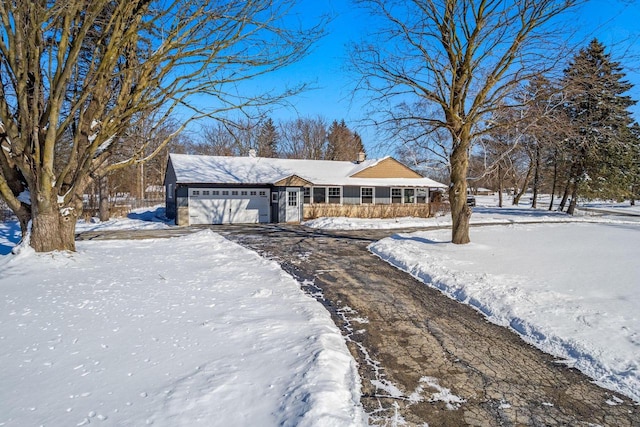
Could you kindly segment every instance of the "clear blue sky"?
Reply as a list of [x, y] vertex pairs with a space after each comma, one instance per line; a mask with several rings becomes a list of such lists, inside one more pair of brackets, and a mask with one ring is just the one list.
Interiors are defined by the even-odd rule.
[[[271, 116], [276, 120], [287, 120], [299, 115], [303, 117], [323, 116], [328, 121], [344, 119], [349, 126], [360, 132], [370, 155], [385, 155], [394, 153], [391, 146], [386, 152], [376, 144], [375, 129], [359, 127], [359, 123], [365, 118], [366, 108], [362, 97], [352, 99], [355, 77], [344, 70], [348, 54], [348, 44], [364, 37], [371, 26], [366, 15], [348, 0], [302, 0], [297, 3], [295, 12], [302, 21], [312, 23], [322, 15], [328, 14], [334, 17], [326, 29], [327, 35], [317, 43], [311, 54], [302, 61], [271, 77], [267, 77], [263, 83], [275, 87], [285, 82], [295, 84], [306, 80], [318, 88], [291, 99], [295, 109], [277, 109]], [[629, 93], [633, 99], [640, 101], [640, 0], [590, 0], [572, 15], [564, 18], [567, 22], [576, 24], [577, 33], [573, 42], [585, 46], [594, 37], [599, 39], [625, 68], [627, 79], [637, 86]], [[640, 105], [636, 105], [633, 109], [636, 120], [640, 122]]]

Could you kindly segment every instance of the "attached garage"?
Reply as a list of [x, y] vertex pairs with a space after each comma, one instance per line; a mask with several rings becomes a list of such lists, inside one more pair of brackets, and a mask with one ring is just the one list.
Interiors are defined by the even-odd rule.
[[180, 225], [283, 223], [297, 223], [314, 216], [427, 216], [431, 214], [430, 199], [431, 190], [445, 188], [447, 186], [424, 177], [391, 157], [376, 160], [340, 161], [246, 157], [205, 156], [170, 154], [165, 175], [166, 201], [166, 215]]
[[188, 204], [190, 225], [203, 224], [230, 224], [239, 223], [243, 224], [258, 223], [270, 223], [270, 193], [268, 189], [262, 188], [189, 188], [189, 199]]

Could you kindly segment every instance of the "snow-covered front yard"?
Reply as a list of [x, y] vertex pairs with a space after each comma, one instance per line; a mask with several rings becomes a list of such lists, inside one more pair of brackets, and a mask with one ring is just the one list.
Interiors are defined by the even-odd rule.
[[[298, 283], [275, 264], [209, 231], [179, 238], [135, 241], [77, 242], [77, 253], [36, 254], [28, 250], [0, 258], [0, 426], [154, 425], [165, 426], [264, 426], [281, 425], [334, 426], [361, 425], [365, 422], [360, 405], [358, 371], [341, 335], [323, 306], [302, 292]], [[16, 224], [2, 224], [0, 234], [13, 239]]]
[[[290, 425], [336, 426], [363, 425], [368, 421], [359, 403], [360, 387], [356, 367], [341, 335], [322, 306], [301, 291], [298, 283], [276, 265], [208, 230], [175, 239], [77, 242], [77, 253], [36, 254], [27, 249], [14, 256], [9, 253], [20, 237], [15, 221], [0, 225], [0, 426], [153, 425], [167, 426]], [[584, 371], [602, 385], [640, 401], [640, 240], [640, 218], [579, 216], [576, 223], [564, 224], [566, 215], [519, 207], [500, 210], [480, 201], [471, 221], [510, 223], [472, 229], [471, 245], [451, 245], [447, 229], [394, 235], [370, 246], [372, 252], [460, 301], [474, 306], [492, 321], [512, 328], [527, 340]], [[383, 228], [446, 225], [446, 217], [426, 220], [402, 219], [388, 221], [318, 220], [307, 225], [330, 228]], [[152, 212], [136, 212], [128, 219], [99, 223], [79, 223], [79, 231], [104, 228], [165, 228]], [[532, 219], [554, 224], [521, 224]]]

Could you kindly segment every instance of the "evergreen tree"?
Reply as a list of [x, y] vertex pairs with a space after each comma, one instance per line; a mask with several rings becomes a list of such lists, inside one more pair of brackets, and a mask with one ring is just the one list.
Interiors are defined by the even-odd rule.
[[260, 157], [278, 157], [277, 148], [279, 137], [279, 135], [272, 119], [268, 118], [265, 122], [261, 124], [258, 135], [257, 154]]
[[631, 183], [628, 168], [632, 151], [629, 146], [629, 129], [632, 123], [631, 115], [628, 108], [636, 103], [630, 97], [623, 95], [633, 86], [624, 79], [625, 75], [619, 63], [612, 60], [602, 44], [594, 39], [587, 48], [583, 49], [575, 56], [564, 74], [564, 84], [567, 95], [565, 108], [571, 124], [572, 131], [565, 148], [570, 164], [570, 174], [565, 194], [571, 194], [571, 202], [567, 212], [573, 214], [578, 196], [613, 198], [628, 195]]
[[328, 160], [333, 160], [354, 161], [358, 159], [358, 153], [365, 153], [361, 138], [357, 133], [350, 130], [343, 119], [339, 122], [334, 120], [329, 129], [328, 136], [327, 135], [328, 143], [325, 158]]

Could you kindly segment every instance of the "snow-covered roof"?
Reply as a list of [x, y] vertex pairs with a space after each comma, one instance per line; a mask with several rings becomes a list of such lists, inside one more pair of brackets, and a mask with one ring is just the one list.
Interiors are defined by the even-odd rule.
[[423, 187], [445, 187], [445, 185], [428, 178], [356, 178], [351, 176], [359, 172], [374, 166], [388, 158], [366, 160], [360, 163], [345, 161], [311, 160], [249, 157], [203, 156], [196, 155], [170, 154], [170, 160], [175, 172], [177, 183], [188, 184], [200, 183], [215, 184], [274, 184], [284, 179], [295, 175], [315, 185], [358, 186], [400, 186]]

